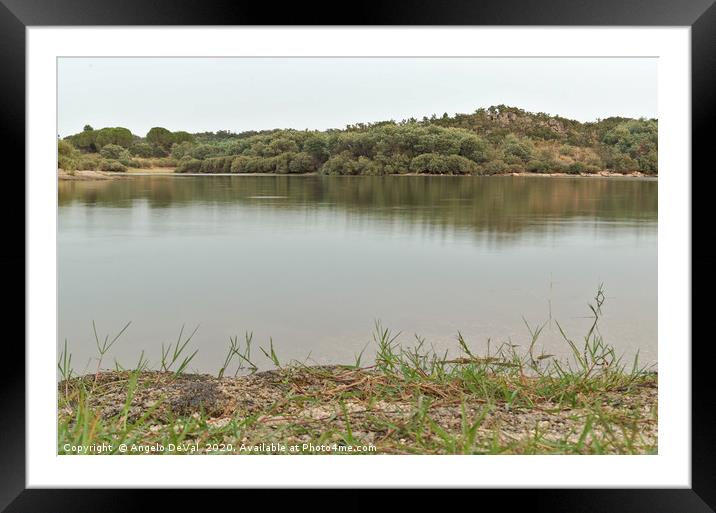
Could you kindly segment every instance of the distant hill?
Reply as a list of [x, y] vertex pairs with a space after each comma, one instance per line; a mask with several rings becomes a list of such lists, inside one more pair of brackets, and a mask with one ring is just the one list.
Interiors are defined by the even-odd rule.
[[658, 174], [657, 148], [658, 120], [615, 117], [585, 123], [543, 113], [531, 113], [515, 107], [499, 105], [471, 113], [413, 118], [397, 122], [393, 120], [349, 125], [345, 128], [320, 131], [282, 129], [236, 133], [225, 131], [196, 133], [172, 132], [161, 127], [152, 128], [145, 137], [140, 137], [121, 127], [94, 129], [87, 125], [84, 131], [67, 137], [60, 142], [58, 166], [64, 169], [95, 169], [122, 170], [128, 167], [177, 166], [177, 172], [215, 173], [307, 173], [369, 175], [418, 173], [441, 174], [492, 174], [528, 172], [545, 173], [563, 172], [578, 174], [603, 172]]

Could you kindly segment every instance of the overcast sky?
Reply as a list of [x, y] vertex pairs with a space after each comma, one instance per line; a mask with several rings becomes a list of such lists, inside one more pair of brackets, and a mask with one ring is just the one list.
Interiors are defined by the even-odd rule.
[[657, 60], [653, 58], [59, 58], [58, 63], [58, 133], [64, 136], [80, 131], [86, 123], [94, 127], [123, 126], [142, 137], [153, 125], [192, 132], [225, 130], [238, 131], [278, 128], [314, 129], [341, 128], [350, 123], [409, 118], [442, 113], [469, 113], [481, 107], [505, 104], [537, 112], [545, 112], [583, 121], [589, 121], [616, 115], [630, 117], [657, 117]]

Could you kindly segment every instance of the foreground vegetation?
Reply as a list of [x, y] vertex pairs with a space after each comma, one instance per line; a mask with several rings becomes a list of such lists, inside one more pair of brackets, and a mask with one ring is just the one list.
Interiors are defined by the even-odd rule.
[[590, 308], [594, 319], [590, 330], [579, 343], [562, 332], [573, 356], [566, 362], [536, 351], [541, 329], [528, 326], [530, 340], [520, 354], [514, 344], [504, 344], [479, 356], [458, 333], [459, 355], [436, 354], [419, 336], [411, 347], [400, 346], [397, 336], [377, 323], [374, 334], [375, 358], [368, 366], [362, 364], [362, 353], [348, 366], [312, 367], [296, 362], [283, 365], [271, 344], [259, 350], [277, 369], [259, 373], [252, 357], [252, 337], [232, 338], [216, 377], [185, 373], [196, 352], [188, 349], [193, 333], [162, 349], [157, 371], [150, 371], [143, 353], [131, 371], [115, 363], [115, 371], [101, 371], [102, 360], [122, 333], [111, 339], [97, 337], [98, 361], [96, 373], [74, 378], [66, 343], [58, 365], [62, 380], [58, 386], [58, 453], [63, 454], [266, 454], [652, 454], [657, 452], [657, 375], [634, 361], [625, 366], [599, 334], [598, 323], [604, 296], [600, 290]]
[[417, 173], [438, 174], [497, 174], [522, 172], [583, 174], [603, 172], [657, 174], [657, 123], [655, 119], [632, 119], [617, 117], [586, 123], [501, 105], [465, 114], [434, 116], [429, 118], [350, 125], [342, 130], [315, 131], [284, 129], [235, 133], [225, 131], [197, 133], [173, 132], [161, 127], [152, 128], [145, 137], [139, 137], [122, 127], [95, 129], [87, 125], [84, 130], [59, 141], [58, 166], [65, 170], [125, 171], [129, 168], [174, 167], [181, 173], [318, 173], [332, 175], [379, 175]]

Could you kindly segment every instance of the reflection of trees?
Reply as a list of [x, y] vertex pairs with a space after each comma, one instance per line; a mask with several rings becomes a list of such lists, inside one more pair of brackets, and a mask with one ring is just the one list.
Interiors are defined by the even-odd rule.
[[[260, 206], [279, 210], [318, 209], [333, 209], [351, 214], [449, 228], [475, 229], [481, 231], [511, 233], [529, 229], [546, 218], [559, 219], [581, 218], [620, 222], [657, 221], [657, 182], [642, 180], [583, 178], [498, 177], [327, 177], [250, 176], [229, 177], [214, 176], [210, 177], [142, 177], [96, 182], [59, 182], [59, 205], [65, 206], [77, 203], [107, 207], [128, 208], [138, 199], [154, 208], [230, 204]], [[283, 196], [280, 201], [264, 202], [256, 196]]]

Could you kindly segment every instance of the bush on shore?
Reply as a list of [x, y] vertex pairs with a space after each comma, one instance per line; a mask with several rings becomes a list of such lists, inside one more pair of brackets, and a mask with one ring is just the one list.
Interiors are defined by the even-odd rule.
[[118, 161], [114, 160], [106, 160], [101, 162], [100, 168], [102, 171], [119, 172], [127, 172], [127, 167]]
[[189, 156], [185, 156], [179, 160], [176, 170], [177, 173], [198, 173], [200, 170], [202, 162]]
[[121, 127], [110, 127], [97, 130], [87, 125], [83, 131], [64, 138], [58, 148], [58, 166], [70, 168], [98, 166], [98, 160], [87, 156], [97, 155], [106, 160], [115, 160], [127, 167], [177, 167], [177, 172], [208, 173], [273, 173], [280, 174], [317, 172], [328, 175], [374, 175], [416, 173], [439, 174], [492, 174], [530, 172], [540, 173], [563, 172], [574, 174], [593, 173], [601, 171], [657, 173], [658, 122], [654, 119], [609, 118], [590, 123], [584, 123], [542, 113], [530, 113], [514, 107], [499, 105], [471, 113], [426, 117], [421, 120], [386, 121], [349, 125], [344, 128], [321, 131], [281, 129], [235, 133], [224, 130], [191, 134], [154, 126], [145, 137], [140, 137]]
[[478, 172], [477, 164], [473, 161], [465, 157], [458, 155], [443, 155], [432, 153], [420, 155], [412, 159], [410, 166], [411, 171], [417, 173], [442, 174], [468, 174]]

